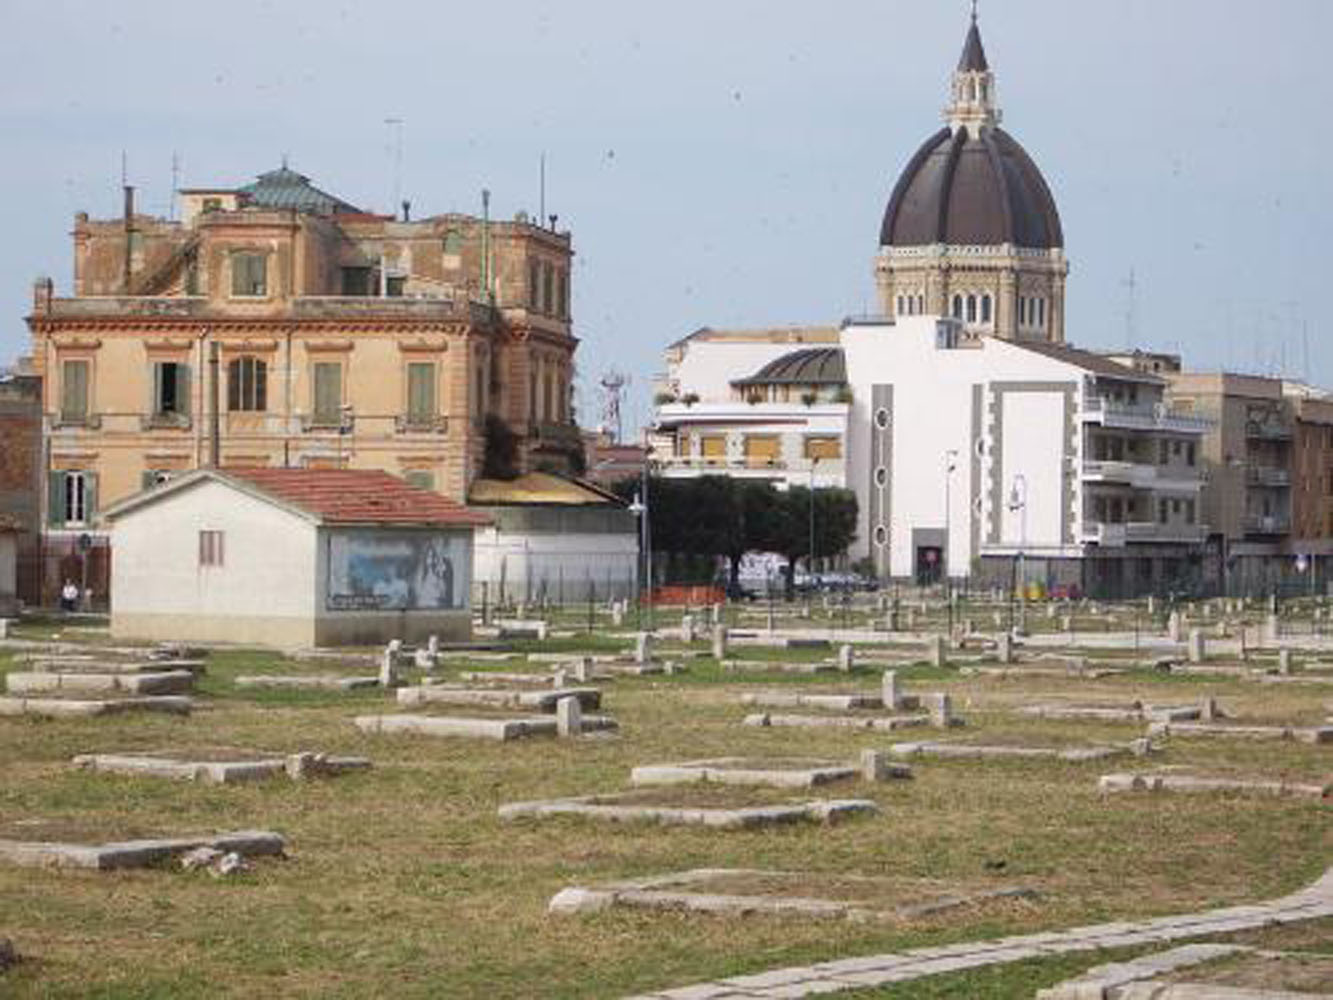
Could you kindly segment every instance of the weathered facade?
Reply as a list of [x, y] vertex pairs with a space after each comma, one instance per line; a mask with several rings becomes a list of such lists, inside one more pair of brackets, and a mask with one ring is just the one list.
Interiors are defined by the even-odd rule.
[[13, 551], [15, 580], [11, 589], [12, 595], [30, 604], [40, 603], [42, 590], [41, 577], [40, 535], [43, 482], [42, 391], [40, 378], [22, 373], [0, 377], [0, 522], [7, 532], [6, 543]]
[[461, 502], [482, 471], [513, 475], [534, 467], [566, 471], [581, 461], [581, 444], [569, 402], [576, 339], [571, 335], [570, 236], [519, 217], [507, 223], [451, 213], [411, 222], [362, 212], [284, 167], [240, 189], [193, 189], [182, 192], [180, 222], [136, 215], [128, 188], [124, 218], [110, 221], [74, 220], [74, 294], [57, 298], [49, 280], [38, 281], [29, 326], [49, 438], [44, 517], [53, 537], [92, 528], [97, 510], [147, 486], [201, 466], [382, 469]]

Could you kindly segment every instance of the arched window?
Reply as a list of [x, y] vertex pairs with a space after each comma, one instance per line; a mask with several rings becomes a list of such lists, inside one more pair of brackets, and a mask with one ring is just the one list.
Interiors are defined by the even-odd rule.
[[977, 297], [974, 293], [967, 296], [967, 322], [972, 323], [977, 322], [978, 316], [978, 306]]
[[992, 321], [992, 300], [990, 294], [982, 295], [981, 304], [981, 322], [988, 324]]
[[922, 314], [925, 312], [924, 301], [924, 295], [917, 295], [917, 306], [916, 310], [917, 314]]
[[964, 307], [963, 302], [963, 298], [960, 294], [953, 297], [953, 317], [961, 320], [963, 317], [963, 311]]
[[229, 411], [244, 412], [266, 412], [267, 366], [264, 360], [250, 356], [243, 356], [230, 361], [228, 365], [228, 394], [227, 399]]
[[1028, 322], [1028, 301], [1026, 297], [1020, 297], [1018, 301], [1019, 307], [1019, 322], [1020, 326], [1026, 326]]
[[904, 297], [900, 294], [896, 300], [896, 315], [900, 315], [904, 314]]
[[1036, 300], [1037, 310], [1037, 322], [1036, 324], [1039, 329], [1044, 329], [1046, 324], [1046, 301], [1043, 297]]

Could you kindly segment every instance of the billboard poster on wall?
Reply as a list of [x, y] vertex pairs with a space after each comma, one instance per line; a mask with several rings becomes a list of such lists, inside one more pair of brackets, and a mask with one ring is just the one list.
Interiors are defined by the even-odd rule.
[[366, 531], [338, 533], [329, 536], [326, 609], [336, 611], [369, 610], [442, 610], [462, 608], [466, 583], [462, 577], [467, 557], [466, 541], [463, 536], [419, 532]]

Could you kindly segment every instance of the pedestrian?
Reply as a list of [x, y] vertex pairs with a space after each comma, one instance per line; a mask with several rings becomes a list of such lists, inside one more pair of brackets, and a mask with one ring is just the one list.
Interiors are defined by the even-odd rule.
[[62, 610], [66, 613], [73, 613], [76, 609], [79, 596], [79, 588], [72, 580], [67, 579], [61, 591], [60, 605]]

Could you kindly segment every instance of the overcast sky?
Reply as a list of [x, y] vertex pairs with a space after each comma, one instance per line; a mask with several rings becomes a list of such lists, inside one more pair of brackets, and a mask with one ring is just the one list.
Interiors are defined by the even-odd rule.
[[[579, 0], [481, 3], [236, 0], [224, 5], [148, 0], [5, 0], [0, 49], [0, 179], [8, 237], [0, 243], [0, 364], [25, 351], [31, 279], [49, 273], [69, 293], [72, 214], [116, 215], [123, 149], [142, 211], [166, 212], [177, 153], [183, 186], [242, 185], [286, 156], [318, 185], [366, 208], [387, 210], [394, 187], [392, 117], [404, 120], [402, 184], [416, 218], [447, 210], [480, 211], [480, 189], [490, 187], [497, 216], [537, 210], [540, 155], [547, 153], [547, 206], [573, 231], [582, 423], [596, 424], [596, 380], [612, 366], [632, 376], [637, 390], [627, 425], [645, 417], [647, 379], [661, 368], [661, 348], [697, 327], [827, 323], [874, 308], [872, 269], [882, 211], [899, 171], [939, 122], [968, 21], [963, 0], [833, 0], [823, 5], [751, 0], [676, 0], [669, 4]], [[1122, 348], [1128, 343], [1183, 351], [1192, 367], [1275, 372], [1333, 385], [1333, 348], [1326, 335], [1331, 205], [1328, 54], [1333, 8], [1327, 0], [981, 0], [981, 23], [1007, 126], [1041, 166], [1060, 207], [1070, 262], [1067, 338], [1081, 346]]]

